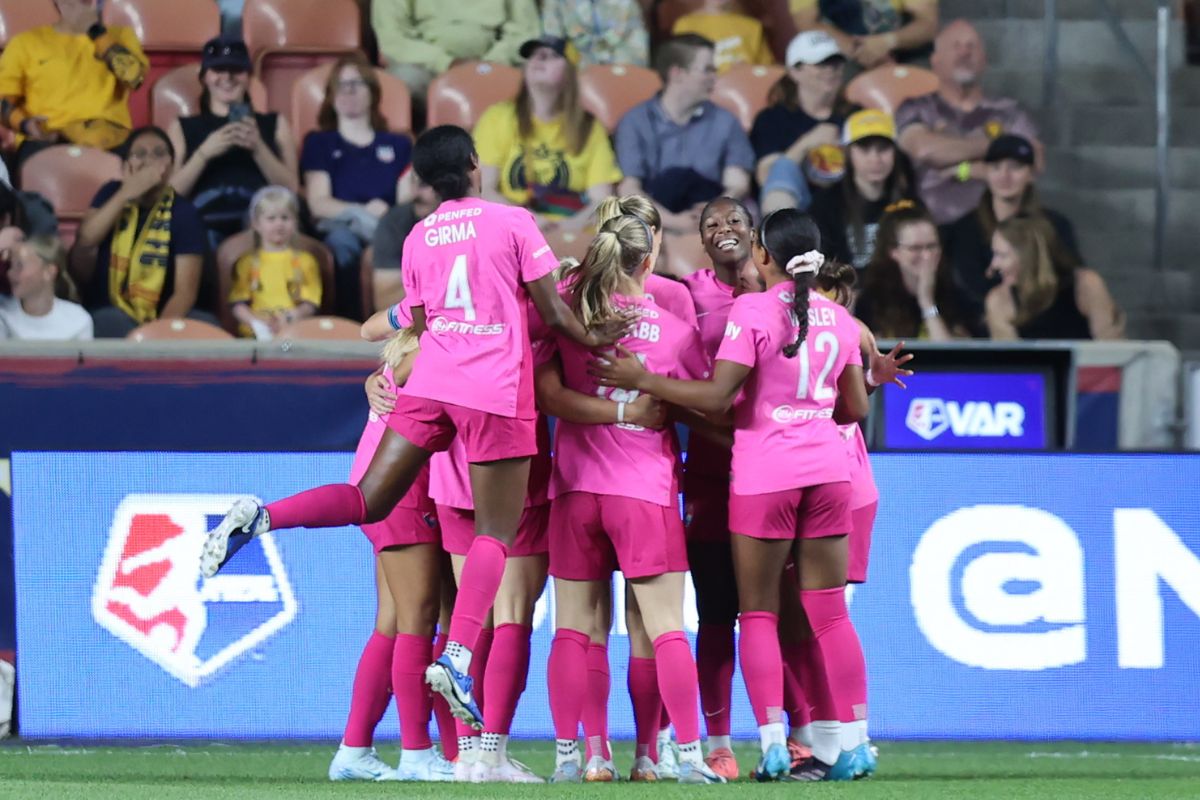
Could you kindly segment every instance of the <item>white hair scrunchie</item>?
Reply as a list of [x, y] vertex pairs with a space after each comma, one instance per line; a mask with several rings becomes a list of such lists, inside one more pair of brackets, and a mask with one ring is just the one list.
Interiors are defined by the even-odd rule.
[[812, 250], [800, 255], [795, 256], [789, 260], [785, 268], [788, 275], [793, 275], [811, 273], [816, 274], [825, 261], [825, 257], [820, 251]]

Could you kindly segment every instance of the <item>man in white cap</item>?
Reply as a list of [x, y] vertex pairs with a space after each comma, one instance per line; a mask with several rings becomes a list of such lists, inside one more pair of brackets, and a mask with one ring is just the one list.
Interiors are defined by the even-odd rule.
[[842, 87], [846, 59], [833, 38], [825, 31], [813, 30], [798, 34], [789, 44], [786, 55], [790, 84], [788, 94], [779, 102], [763, 110], [755, 120], [750, 136], [756, 159], [756, 175], [762, 188], [761, 203], [764, 213], [787, 207], [807, 208], [811, 199], [810, 184], [821, 186], [837, 181], [843, 171], [844, 161], [839, 139], [844, 120], [834, 107]]

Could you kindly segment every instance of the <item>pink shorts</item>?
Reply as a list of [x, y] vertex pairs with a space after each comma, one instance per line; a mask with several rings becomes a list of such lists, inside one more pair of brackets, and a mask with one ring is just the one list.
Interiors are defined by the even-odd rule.
[[536, 419], [520, 419], [501, 416], [453, 404], [398, 393], [395, 408], [385, 421], [392, 430], [420, 448], [433, 452], [445, 451], [455, 437], [461, 437], [469, 463], [483, 463], [506, 459], [532, 456], [538, 452], [536, 437]]
[[[525, 508], [521, 516], [516, 538], [508, 550], [508, 556], [517, 557], [546, 554], [549, 550], [548, 537], [550, 510], [549, 503]], [[437, 516], [441, 526], [443, 550], [451, 554], [465, 556], [473, 543], [475, 534], [473, 510], [455, 508], [438, 504]]]
[[421, 544], [439, 543], [441, 538], [438, 516], [431, 510], [424, 510], [416, 508], [397, 506], [383, 521], [361, 526], [363, 532], [371, 542], [376, 554], [388, 547], [400, 547]]
[[732, 532], [760, 539], [818, 538], [849, 534], [853, 526], [849, 506], [852, 489], [849, 481], [843, 481], [757, 495], [730, 494], [729, 528]]
[[865, 583], [867, 574], [872, 530], [879, 503], [875, 502], [851, 511], [852, 527], [849, 538], [849, 553], [847, 579], [849, 583]]
[[629, 579], [657, 576], [669, 572], [682, 572], [688, 569], [684, 529], [676, 508], [625, 497], [581, 492], [569, 492], [554, 499], [551, 504], [550, 524], [552, 532], [549, 573], [555, 577], [570, 580], [606, 580], [617, 567]]
[[729, 480], [711, 476], [695, 474], [686, 474], [684, 481], [684, 519], [688, 541], [728, 542], [730, 537], [729, 524], [729, 505], [730, 487]]

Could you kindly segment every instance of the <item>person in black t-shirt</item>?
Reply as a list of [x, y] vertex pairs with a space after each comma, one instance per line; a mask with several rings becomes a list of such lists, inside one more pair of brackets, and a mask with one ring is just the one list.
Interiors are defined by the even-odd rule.
[[831, 37], [823, 31], [809, 31], [794, 37], [787, 50], [788, 72], [772, 90], [772, 104], [758, 113], [750, 134], [756, 158], [756, 177], [761, 187], [761, 203], [764, 214], [787, 206], [807, 210], [811, 201], [810, 186], [827, 186], [840, 178], [844, 168], [844, 156], [839, 145], [840, 130], [844, 120], [839, 101], [846, 60]]

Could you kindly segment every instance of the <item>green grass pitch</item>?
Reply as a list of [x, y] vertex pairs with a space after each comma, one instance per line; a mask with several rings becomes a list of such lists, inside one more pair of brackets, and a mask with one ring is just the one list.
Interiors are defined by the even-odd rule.
[[[619, 800], [690, 797], [785, 797], [900, 799], [966, 798], [972, 800], [1043, 798], [1093, 800], [1121, 798], [1200, 798], [1200, 746], [1135, 744], [1029, 743], [880, 743], [879, 775], [853, 784], [756, 784], [744, 781], [721, 787], [681, 787], [670, 783], [561, 786], [438, 784], [330, 784], [325, 772], [336, 745], [313, 742], [270, 744], [205, 744], [67, 743], [55, 745], [17, 742], [0, 743], [0, 800], [69, 800], [73, 798], [112, 798], [116, 800], [273, 800], [277, 798], [495, 798], [586, 797]], [[510, 749], [514, 755], [544, 775], [552, 769], [552, 745], [548, 742], [514, 742]], [[743, 775], [753, 767], [757, 749], [751, 745], [738, 748]], [[632, 752], [627, 743], [617, 743], [617, 764], [627, 770]], [[393, 763], [399, 754], [395, 747], [380, 747], [382, 756]]]

